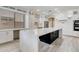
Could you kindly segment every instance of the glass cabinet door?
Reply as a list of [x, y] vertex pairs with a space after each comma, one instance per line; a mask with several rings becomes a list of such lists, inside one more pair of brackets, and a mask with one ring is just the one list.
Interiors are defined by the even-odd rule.
[[25, 15], [19, 13], [15, 13], [15, 23], [14, 27], [17, 28], [24, 28], [24, 19]]
[[10, 27], [10, 29], [14, 28], [14, 12], [9, 11], [9, 19], [7, 21], [7, 25], [9, 29]]
[[24, 28], [25, 24], [25, 21], [24, 23], [25, 19], [25, 14], [16, 13], [11, 11], [2, 9], [0, 7], [0, 29], [11, 29], [20, 28]]
[[8, 11], [9, 10], [0, 9], [0, 29], [9, 29], [14, 28], [14, 12]]

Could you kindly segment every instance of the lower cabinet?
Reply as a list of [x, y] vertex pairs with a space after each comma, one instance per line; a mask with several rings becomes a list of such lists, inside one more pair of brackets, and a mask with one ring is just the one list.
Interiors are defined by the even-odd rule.
[[54, 42], [58, 37], [59, 39], [59, 30], [56, 30], [56, 31], [43, 35], [39, 37], [40, 41], [44, 42], [45, 43], [50, 44]]
[[10, 41], [14, 40], [13, 39], [13, 31], [0, 31], [0, 44], [3, 43]]

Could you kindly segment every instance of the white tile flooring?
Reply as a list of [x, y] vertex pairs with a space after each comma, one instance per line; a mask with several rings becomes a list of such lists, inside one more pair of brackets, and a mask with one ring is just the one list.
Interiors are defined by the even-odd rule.
[[[52, 45], [48, 47], [47, 48], [48, 44], [46, 44], [46, 45], [43, 49], [42, 51], [45, 52], [79, 52], [79, 38], [75, 37], [65, 36], [63, 36], [63, 41], [61, 45]], [[19, 45], [19, 40], [17, 40], [3, 44], [0, 44], [0, 52], [20, 52]]]

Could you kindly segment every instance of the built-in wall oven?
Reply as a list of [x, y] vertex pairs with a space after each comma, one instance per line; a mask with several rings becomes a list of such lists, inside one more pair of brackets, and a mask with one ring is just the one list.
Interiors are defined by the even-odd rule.
[[79, 20], [74, 20], [74, 31], [79, 31]]

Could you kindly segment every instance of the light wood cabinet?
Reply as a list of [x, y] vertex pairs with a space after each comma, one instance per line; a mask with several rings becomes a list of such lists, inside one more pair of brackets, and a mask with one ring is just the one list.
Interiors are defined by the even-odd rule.
[[1, 9], [0, 7], [0, 29], [9, 29], [20, 28], [24, 28], [24, 26], [25, 24], [24, 25], [25, 19], [25, 14], [21, 14], [21, 13], [14, 12], [7, 10]]
[[9, 10], [0, 9], [0, 29], [10, 29], [14, 28], [14, 12], [8, 11]]
[[54, 23], [55, 19], [53, 17], [49, 17], [48, 19], [49, 25], [49, 27], [54, 27], [55, 24]]
[[15, 13], [15, 17], [14, 26], [16, 28], [24, 28], [24, 18], [25, 16], [23, 14]]

